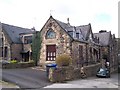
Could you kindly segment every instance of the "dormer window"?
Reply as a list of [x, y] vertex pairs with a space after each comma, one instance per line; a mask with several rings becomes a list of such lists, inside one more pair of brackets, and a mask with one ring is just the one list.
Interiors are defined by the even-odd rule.
[[68, 32], [73, 38], [73, 31], [68, 31]]
[[25, 36], [24, 38], [24, 42], [25, 44], [29, 44], [32, 43], [32, 36]]
[[47, 39], [52, 39], [56, 37], [56, 33], [54, 32], [52, 28], [51, 28], [47, 31], [46, 38]]
[[76, 38], [79, 39], [79, 33], [76, 33]]

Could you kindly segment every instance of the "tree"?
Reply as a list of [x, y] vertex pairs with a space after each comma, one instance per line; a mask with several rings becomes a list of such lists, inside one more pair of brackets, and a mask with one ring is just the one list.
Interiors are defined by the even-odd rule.
[[38, 64], [38, 63], [40, 56], [41, 43], [42, 43], [40, 31], [39, 33], [37, 30], [33, 36], [32, 43], [32, 59], [34, 60], [35, 64], [36, 67]]

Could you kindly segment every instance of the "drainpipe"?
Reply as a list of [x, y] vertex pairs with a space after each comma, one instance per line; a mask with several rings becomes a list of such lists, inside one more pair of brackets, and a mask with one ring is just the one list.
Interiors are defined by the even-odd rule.
[[2, 58], [4, 61], [4, 42], [3, 31], [2, 34]]
[[86, 45], [86, 64], [88, 67], [88, 53], [87, 42]]

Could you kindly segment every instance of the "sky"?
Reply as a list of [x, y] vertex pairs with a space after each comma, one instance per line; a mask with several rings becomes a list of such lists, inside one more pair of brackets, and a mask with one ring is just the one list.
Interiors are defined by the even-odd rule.
[[120, 0], [0, 0], [0, 22], [4, 23], [21, 27], [26, 28], [31, 28], [34, 26], [38, 32], [39, 31], [40, 31], [43, 26], [51, 15], [56, 19], [61, 21], [67, 23], [67, 18], [69, 18], [70, 22], [71, 25], [75, 26], [86, 25], [90, 23], [92, 27], [93, 33], [96, 33], [100, 31], [100, 30], [104, 30], [111, 31], [112, 34], [115, 34], [116, 37], [118, 37], [118, 1]]

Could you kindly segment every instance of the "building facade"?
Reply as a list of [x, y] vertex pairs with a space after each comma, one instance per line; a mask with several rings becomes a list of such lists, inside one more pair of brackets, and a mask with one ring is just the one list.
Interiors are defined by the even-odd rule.
[[56, 57], [62, 54], [68, 54], [72, 59], [72, 64], [77, 67], [78, 66], [82, 66], [92, 64], [99, 62], [100, 62], [101, 55], [100, 54], [100, 50], [99, 39], [93, 35], [92, 31], [91, 24], [79, 26], [74, 26], [70, 25], [69, 20], [68, 18], [68, 23], [65, 23], [55, 19], [51, 16], [50, 17], [47, 21], [43, 27], [40, 32], [41, 32], [42, 45], [41, 46], [40, 63], [41, 67], [45, 68], [45, 65], [49, 63], [55, 63], [55, 61]]
[[2, 23], [0, 23], [0, 35], [1, 33], [0, 38], [0, 56], [1, 60], [12, 60], [14, 59], [20, 61], [29, 61], [31, 56], [31, 46], [32, 36], [34, 32], [32, 29], [28, 29], [15, 26]]
[[99, 38], [99, 39], [101, 46], [102, 59], [106, 61], [104, 61], [106, 65], [107, 61], [108, 63], [109, 61], [110, 69], [111, 72], [116, 71], [116, 70], [118, 66], [117, 55], [118, 55], [117, 46], [117, 42], [114, 34], [111, 34], [111, 31], [107, 32], [106, 30], [103, 30], [99, 31], [99, 33], [95, 33], [94, 35]]

